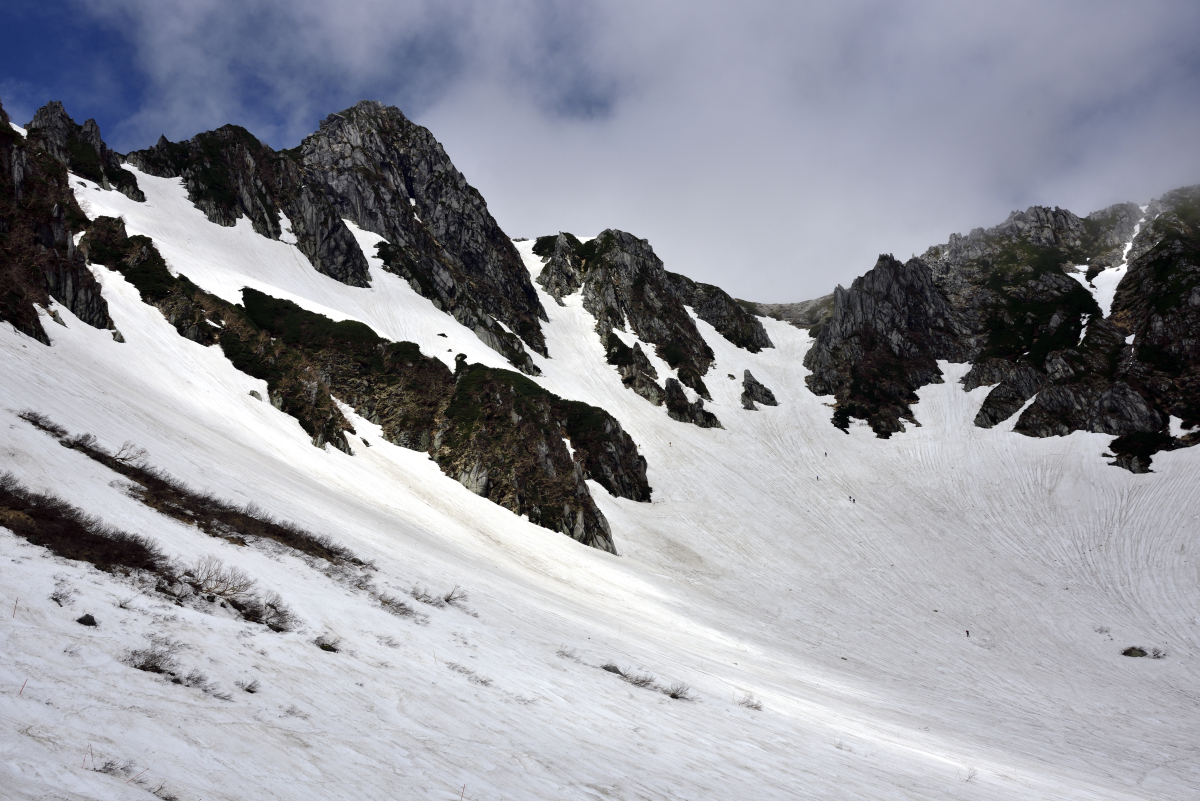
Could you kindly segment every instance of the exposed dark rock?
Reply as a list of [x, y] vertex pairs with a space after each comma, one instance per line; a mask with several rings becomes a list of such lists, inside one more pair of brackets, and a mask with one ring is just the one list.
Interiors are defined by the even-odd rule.
[[1004, 365], [1007, 369], [1006, 373], [999, 383], [987, 396], [974, 421], [975, 425], [984, 428], [990, 428], [1012, 416], [1031, 398], [1041, 389], [1045, 382], [1045, 376], [1027, 365], [1017, 366], [1002, 360], [990, 360], [991, 365]]
[[[7, 114], [0, 108], [0, 295], [0, 320], [11, 323], [17, 330], [49, 346], [50, 341], [42, 327], [36, 306], [47, 307], [52, 297], [85, 322], [101, 329], [113, 326], [99, 285], [74, 247], [74, 233], [87, 226], [87, 219], [80, 209], [69, 186], [67, 166], [53, 154], [61, 147], [44, 126], [30, 131], [26, 140], [12, 129]], [[45, 113], [42, 117], [66, 125], [70, 118]]]
[[172, 277], [152, 243], [144, 237], [127, 237], [119, 220], [98, 218], [80, 244], [94, 262], [110, 264], [139, 289], [143, 299], [159, 308], [180, 334], [203, 345], [218, 344], [236, 368], [267, 382], [271, 404], [296, 418], [318, 447], [329, 444], [351, 454], [346, 432], [354, 433], [334, 397], [382, 428], [384, 437], [394, 444], [431, 453], [444, 471], [471, 490], [541, 525], [565, 533], [582, 542], [615, 553], [611, 532], [584, 482], [593, 478], [614, 495], [644, 502], [650, 499], [645, 460], [616, 420], [601, 409], [555, 396], [521, 374], [466, 364], [461, 354], [454, 374], [439, 360], [422, 354], [414, 343], [385, 341], [366, 325], [353, 321], [338, 322], [249, 288], [243, 290], [243, 305], [237, 306], [200, 290], [183, 276]]
[[626, 330], [626, 324], [639, 339], [656, 346], [657, 355], [676, 371], [680, 381], [706, 398], [711, 398], [702, 378], [715, 358], [684, 306], [684, 300], [648, 243], [625, 232], [609, 229], [587, 244], [593, 248], [591, 257], [584, 259], [583, 270], [585, 278], [582, 288], [583, 305], [597, 320], [596, 329], [604, 343], [608, 343], [611, 329]]
[[836, 288], [834, 314], [821, 330], [804, 363], [813, 373], [805, 379], [814, 394], [836, 396], [835, 425], [846, 430], [851, 417], [867, 420], [878, 436], [886, 437], [905, 428], [902, 419], [915, 423], [909, 404], [917, 400], [914, 390], [926, 384], [942, 382], [938, 359], [965, 361], [972, 352], [972, 342], [960, 317], [934, 283], [929, 266], [919, 259], [912, 259], [906, 265], [887, 255], [880, 257], [874, 269], [854, 281], [850, 289]]
[[716, 416], [704, 409], [704, 402], [702, 398], [698, 398], [694, 403], [689, 403], [686, 395], [680, 382], [674, 378], [668, 378], [665, 384], [665, 401], [668, 414], [671, 418], [679, 421], [692, 423], [702, 428], [723, 428]]
[[83, 626], [94, 627], [99, 625], [93, 615], [89, 614], [85, 614], [75, 621]]
[[777, 406], [778, 404], [771, 390], [756, 380], [748, 369], [744, 371], [743, 384], [743, 392], [741, 398], [744, 410], [756, 410], [755, 402], [770, 406]]
[[278, 240], [283, 232], [279, 214], [285, 215], [297, 247], [318, 271], [350, 286], [369, 286], [369, 266], [355, 239], [310, 172], [287, 153], [279, 154], [239, 126], [228, 125], [214, 131], [202, 133], [185, 142], [171, 143], [162, 136], [154, 147], [129, 154], [128, 161], [141, 170], [159, 177], [182, 177], [190, 199], [213, 223], [233, 227], [242, 216], [248, 218], [257, 233]]
[[[466, 182], [429, 131], [409, 121], [397, 108], [364, 100], [353, 107], [322, 120], [319, 131], [306, 138], [293, 154], [332, 202], [339, 215], [385, 238], [390, 247], [381, 254], [389, 268], [406, 278], [411, 285], [527, 373], [538, 373], [521, 343], [547, 356], [539, 321], [547, 318], [517, 251], [492, 218], [481, 195]], [[496, 324], [497, 320], [510, 328], [511, 334]]]
[[562, 298], [572, 294], [580, 289], [583, 283], [582, 274], [584, 259], [580, 254], [594, 255], [594, 246], [588, 248], [570, 233], [560, 233], [555, 237], [542, 237], [537, 240], [534, 247], [534, 253], [545, 260], [545, 266], [536, 281], [553, 297], [560, 306], [564, 305]]
[[[607, 522], [591, 497], [584, 479], [594, 478], [613, 494], [648, 501], [651, 493], [645, 478], [645, 461], [636, 454], [636, 447], [611, 416], [597, 408], [559, 398], [520, 374], [474, 364], [462, 367], [440, 423], [431, 451], [444, 472], [475, 492], [549, 529], [560, 531], [587, 545], [616, 553]], [[570, 440], [575, 455], [568, 450], [564, 440]]]
[[[1121, 435], [1116, 464], [1138, 471], [1147, 470], [1155, 447], [1185, 447], [1200, 438], [1200, 432], [1174, 441], [1166, 432], [1168, 413], [1182, 418], [1189, 427], [1200, 422], [1200, 279], [1200, 186], [1175, 191], [1153, 202], [1128, 255], [1129, 270], [1118, 289], [1111, 319], [1104, 319], [1092, 295], [1074, 278], [1086, 267], [1088, 281], [1106, 267], [1118, 265], [1143, 212], [1134, 204], [1118, 204], [1080, 219], [1066, 210], [1035, 207], [1011, 215], [1001, 226], [951, 238], [948, 244], [930, 248], [922, 257], [950, 311], [894, 314], [893, 309], [924, 306], [925, 292], [911, 293], [884, 307], [883, 318], [895, 324], [874, 326], [876, 349], [858, 346], [853, 331], [870, 331], [872, 326], [845, 322], [860, 307], [863, 320], [881, 317], [877, 304], [838, 289], [834, 312], [805, 361], [814, 370], [808, 385], [819, 394], [839, 393], [835, 423], [866, 413], [881, 436], [902, 426], [897, 418], [912, 419], [908, 405], [920, 384], [937, 379], [930, 368], [933, 357], [975, 362], [963, 380], [964, 390], [994, 384], [975, 420], [976, 426], [989, 427], [1009, 418], [1033, 398], [1013, 429], [1030, 436], [1057, 436], [1080, 430]], [[924, 349], [906, 343], [927, 340], [940, 331], [956, 335]], [[854, 405], [855, 390], [846, 391], [847, 377], [861, 389], [863, 400]]]
[[1187, 429], [1200, 425], [1200, 185], [1172, 191], [1152, 204], [1147, 216], [1153, 215], [1133, 243], [1127, 273], [1118, 287], [1110, 319], [1125, 335], [1133, 335], [1132, 358], [1123, 366], [1130, 379], [1144, 388], [1164, 412], [1180, 418]]
[[717, 286], [695, 282], [683, 275], [667, 272], [666, 276], [675, 284], [675, 288], [685, 304], [692, 307], [697, 317], [713, 326], [722, 336], [738, 347], [754, 353], [773, 346], [761, 323], [737, 301]]
[[664, 396], [663, 390], [656, 382], [658, 377], [657, 372], [642, 350], [639, 343], [635, 342], [632, 348], [625, 344], [616, 333], [609, 331], [605, 343], [608, 363], [617, 367], [622, 379], [623, 384], [655, 405], [662, 405]]
[[1109, 383], [1102, 380], [1044, 387], [1038, 394], [1033, 404], [1020, 416], [1014, 431], [1037, 437], [1064, 436], [1076, 430], [1115, 434], [1159, 431], [1166, 421], [1152, 406], [1150, 401], [1124, 382]]
[[1135, 228], [1143, 215], [1139, 207], [1132, 203], [1114, 205], [1088, 215], [1084, 220], [1090, 238], [1088, 250], [1094, 254], [1087, 261], [1086, 278], [1089, 282], [1104, 269], [1120, 265], [1124, 256], [1124, 246], [1133, 236]]
[[30, 132], [38, 131], [37, 145], [74, 173], [98, 184], [105, 190], [116, 189], [136, 201], [144, 202], [145, 198], [133, 174], [124, 168], [120, 156], [107, 148], [101, 137], [99, 127], [94, 119], [89, 119], [81, 127], [70, 118], [60, 101], [52, 101], [38, 110], [33, 119], [26, 127]]
[[[597, 319], [596, 330], [604, 343], [609, 363], [618, 367], [624, 384], [656, 405], [663, 403], [665, 392], [657, 383], [658, 375], [637, 344], [631, 348], [612, 333], [614, 329], [626, 331], [626, 325], [640, 340], [655, 345], [656, 351], [678, 375], [680, 381], [708, 399], [712, 399], [703, 379], [715, 357], [686, 308], [691, 305], [697, 316], [710, 324], [732, 343], [753, 353], [772, 345], [760, 322], [737, 301], [720, 289], [665, 270], [647, 242], [625, 232], [609, 229], [585, 243], [568, 233], [537, 238], [533, 251], [546, 264], [537, 280], [561, 305], [563, 297], [581, 290], [584, 307]], [[677, 412], [674, 419], [692, 421], [693, 414]]]

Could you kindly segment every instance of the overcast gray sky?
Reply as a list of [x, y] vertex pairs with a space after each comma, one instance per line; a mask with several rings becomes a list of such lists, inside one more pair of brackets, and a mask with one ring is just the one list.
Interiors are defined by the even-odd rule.
[[526, 0], [395, 2], [380, 0], [58, 0], [123, 52], [121, 66], [99, 54], [82, 55], [110, 66], [75, 72], [96, 75], [73, 104], [69, 89], [29, 78], [0, 85], [6, 108], [35, 108], [55, 93], [72, 109], [114, 98], [105, 113], [72, 111], [79, 119], [97, 115], [109, 141], [122, 150], [150, 145], [161, 132], [176, 140], [227, 122], [240, 123], [277, 148], [295, 145], [326, 114], [367, 96], [392, 103], [432, 130], [511, 236], [535, 236], [564, 229], [585, 236], [615, 226], [649, 239], [668, 267], [752, 300], [791, 301], [817, 296], [869, 269], [881, 251], [905, 258], [958, 232], [999, 223], [1012, 209], [1055, 204], [1083, 214], [1117, 201], [1147, 199], [1179, 185], [1200, 183], [1200, 3], [1192, 2], [791, 2], [742, 0], [738, 3]]

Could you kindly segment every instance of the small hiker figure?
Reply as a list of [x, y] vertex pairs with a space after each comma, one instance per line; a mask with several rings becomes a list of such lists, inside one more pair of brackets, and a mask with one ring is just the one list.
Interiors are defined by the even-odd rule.
[[970, 635], [969, 633], [969, 630], [966, 630], [966, 635], [968, 639]]

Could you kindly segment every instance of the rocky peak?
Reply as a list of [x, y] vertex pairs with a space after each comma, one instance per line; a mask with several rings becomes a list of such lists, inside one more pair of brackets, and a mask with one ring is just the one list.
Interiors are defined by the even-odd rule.
[[641, 341], [655, 345], [656, 354], [678, 373], [678, 380], [704, 398], [712, 399], [702, 379], [713, 362], [713, 353], [696, 326], [687, 306], [734, 344], [753, 353], [772, 345], [759, 319], [721, 289], [666, 270], [648, 242], [624, 231], [609, 229], [585, 243], [567, 232], [538, 238], [533, 251], [546, 264], [537, 280], [561, 304], [564, 297], [582, 290], [583, 306], [597, 319], [596, 330], [605, 346], [609, 363], [618, 367], [624, 384], [657, 405], [674, 403], [673, 418], [707, 425], [708, 418], [685, 410], [686, 398], [680, 406], [680, 394], [667, 391], [657, 384], [658, 375], [637, 343], [630, 348], [613, 332], [631, 330]]
[[739, 300], [738, 302], [751, 313], [786, 322], [798, 328], [808, 328], [815, 336], [818, 332], [817, 328], [829, 320], [832, 315], [834, 306], [834, 295], [830, 293], [821, 297], [795, 303], [760, 303]]
[[[1153, 202], [1145, 214], [1133, 203], [1116, 204], [1081, 218], [1061, 208], [1034, 207], [1011, 215], [997, 227], [951, 236], [948, 243], [930, 248], [911, 270], [885, 259], [847, 291], [840, 288], [834, 292], [834, 311], [805, 360], [813, 373], [807, 380], [812, 391], [838, 397], [835, 424], [844, 425], [850, 416], [868, 419], [880, 437], [902, 429], [901, 419], [913, 420], [909, 407], [919, 386], [939, 379], [935, 359], [973, 362], [963, 381], [965, 390], [992, 385], [976, 418], [976, 426], [991, 427], [1024, 409], [1013, 430], [1033, 437], [1057, 436], [1080, 430], [1118, 435], [1111, 446], [1118, 465], [1137, 471], [1147, 470], [1154, 450], [1191, 444], [1200, 434], [1175, 439], [1166, 432], [1168, 413], [1200, 426], [1200, 410], [1194, 400], [1200, 387], [1200, 350], [1193, 332], [1200, 329], [1200, 211], [1200, 187], [1174, 191]], [[1128, 271], [1116, 291], [1111, 319], [1104, 318], [1091, 281], [1105, 269], [1123, 265], [1129, 240]]]
[[[39, 308], [48, 309], [52, 297], [85, 323], [98, 328], [114, 327], [99, 284], [75, 248], [75, 234], [89, 224], [70, 187], [67, 165], [52, 153], [58, 147], [55, 135], [43, 129], [31, 131], [27, 140], [12, 130], [7, 113], [0, 106], [0, 244], [0, 321], [9, 322], [16, 330], [49, 346], [52, 342], [42, 326]], [[52, 107], [41, 118], [56, 129], [65, 116]], [[73, 129], [68, 128], [68, 140]]]
[[213, 131], [201, 133], [186, 142], [172, 143], [162, 136], [154, 147], [129, 154], [129, 161], [142, 171], [159, 177], [181, 177], [191, 200], [213, 223], [232, 227], [242, 217], [248, 218], [256, 232], [269, 238], [279, 239], [283, 232], [280, 213], [285, 215], [297, 245], [317, 271], [351, 286], [369, 286], [369, 266], [349, 229], [319, 189], [313, 190], [311, 178], [289, 155], [277, 153], [240, 126], [228, 125]]
[[[368, 100], [323, 120], [318, 131], [305, 139], [295, 153], [313, 180], [319, 184], [340, 215], [385, 238], [390, 243], [384, 259], [390, 268], [407, 278], [416, 290], [435, 302], [526, 372], [537, 372], [520, 343], [547, 356], [540, 320], [547, 318], [518, 253], [489, 212], [482, 197], [455, 168], [442, 147], [428, 130], [407, 120], [399, 109]], [[496, 324], [497, 320], [509, 328], [516, 338]]]
[[94, 119], [89, 119], [81, 127], [71, 119], [60, 101], [51, 101], [37, 111], [33, 119], [26, 127], [33, 136], [34, 144], [73, 172], [100, 185], [105, 190], [116, 189], [136, 201], [144, 202], [145, 198], [137, 184], [135, 176], [123, 167], [120, 156], [107, 148], [101, 137], [99, 126]]
[[929, 265], [917, 258], [903, 264], [890, 255], [881, 255], [873, 269], [854, 281], [849, 291], [840, 286], [834, 290], [834, 312], [803, 361], [812, 372], [805, 380], [815, 395], [834, 395], [838, 400], [833, 422], [845, 430], [851, 417], [867, 420], [878, 436], [885, 437], [905, 429], [903, 421], [916, 422], [908, 405], [916, 401], [915, 390], [925, 384], [942, 382], [937, 359], [966, 360], [974, 347], [967, 327], [935, 282]]

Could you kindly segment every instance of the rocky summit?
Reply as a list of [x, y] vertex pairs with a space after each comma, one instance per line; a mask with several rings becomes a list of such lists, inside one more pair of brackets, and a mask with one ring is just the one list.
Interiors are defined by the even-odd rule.
[[973, 422], [989, 428], [1016, 416], [1014, 431], [1033, 437], [1063, 436], [1079, 430], [1113, 435], [1114, 463], [1136, 472], [1148, 469], [1153, 452], [1192, 445], [1196, 436], [1173, 434], [1169, 419], [1177, 418], [1185, 429], [1194, 428], [1197, 370], [1194, 314], [1200, 303], [1194, 249], [1198, 241], [1194, 218], [1200, 187], [1173, 191], [1143, 208], [1126, 202], [1080, 218], [1066, 209], [1037, 207], [1014, 213], [1001, 225], [957, 236], [904, 264], [887, 255], [848, 289], [836, 288], [830, 318], [814, 327], [818, 340], [804, 359], [812, 374], [806, 379], [813, 392], [837, 397], [833, 423], [844, 429], [852, 417], [866, 420], [880, 437], [888, 437], [919, 421], [912, 408], [918, 387], [941, 381], [938, 359], [973, 365], [962, 381], [964, 390], [992, 386]]

